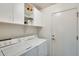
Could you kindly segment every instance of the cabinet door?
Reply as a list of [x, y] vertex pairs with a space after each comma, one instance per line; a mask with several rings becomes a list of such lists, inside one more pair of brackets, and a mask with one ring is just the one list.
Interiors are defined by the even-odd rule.
[[41, 44], [38, 48], [38, 55], [41, 56], [47, 56], [47, 42], [45, 42]]
[[13, 9], [12, 5], [14, 4], [8, 3], [0, 3], [0, 22], [6, 22], [11, 23], [12, 21], [12, 7]]
[[34, 20], [33, 21], [33, 25], [40, 26], [42, 26], [41, 16], [41, 12], [34, 7], [33, 10], [33, 14]]
[[24, 24], [24, 3], [15, 3], [14, 6], [14, 12], [13, 10], [14, 14], [14, 23], [23, 24]]
[[22, 56], [37, 56], [38, 55], [37, 51], [38, 53], [37, 47], [34, 48], [27, 52], [21, 55]]

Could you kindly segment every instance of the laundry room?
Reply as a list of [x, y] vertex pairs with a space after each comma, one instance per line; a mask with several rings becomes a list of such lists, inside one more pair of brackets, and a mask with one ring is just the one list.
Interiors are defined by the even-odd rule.
[[0, 3], [0, 56], [79, 56], [79, 3]]

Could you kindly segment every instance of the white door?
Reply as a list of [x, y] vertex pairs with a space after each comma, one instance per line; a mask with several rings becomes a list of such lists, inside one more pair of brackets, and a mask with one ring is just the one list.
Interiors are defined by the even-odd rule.
[[77, 47], [77, 54], [79, 57], [79, 7], [78, 9], [78, 36]]
[[13, 9], [14, 19], [14, 23], [20, 24], [24, 24], [24, 3], [14, 3], [14, 8], [13, 6], [14, 11]]
[[36, 8], [34, 6], [33, 11], [33, 19], [34, 17], [33, 25], [40, 26], [42, 26], [41, 16], [41, 12]]
[[13, 18], [12, 14], [12, 12], [13, 6], [12, 8], [13, 4], [11, 3], [0, 3], [0, 22], [5, 22], [12, 23], [13, 21], [12, 16]]
[[56, 13], [52, 15], [52, 28], [51, 26], [52, 30], [52, 35], [51, 33], [52, 37], [52, 47], [53, 45], [52, 50], [52, 55], [57, 56], [72, 56], [76, 55], [76, 50], [77, 46], [76, 48], [76, 43], [77, 39], [76, 41], [77, 31], [77, 15], [76, 17], [77, 10], [75, 9], [70, 9], [72, 10], [68, 10]]

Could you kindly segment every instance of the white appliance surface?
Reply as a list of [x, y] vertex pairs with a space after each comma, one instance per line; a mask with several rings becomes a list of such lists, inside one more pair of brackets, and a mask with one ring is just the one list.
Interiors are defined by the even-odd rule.
[[11, 39], [13, 40], [1, 41], [0, 44], [0, 48], [5, 47], [10, 45], [15, 44], [19, 42], [19, 40], [15, 39]]
[[[34, 36], [30, 36], [28, 37], [16, 38], [11, 41], [5, 41], [1, 43], [0, 44], [3, 44], [1, 46], [1, 50], [2, 50], [5, 56], [17, 56], [21, 55], [26, 52], [27, 52], [35, 47], [40, 45], [41, 44], [47, 40], [45, 39], [40, 39]], [[5, 42], [9, 42], [5, 44], [4, 45]]]
[[4, 56], [3, 55], [1, 51], [0, 49], [0, 56]]
[[34, 48], [38, 46], [47, 41], [46, 39], [40, 39], [34, 38], [36, 39], [25, 40], [21, 41], [23, 42], [23, 41], [28, 44], [32, 46], [29, 47], [25, 50], [17, 54], [17, 55], [21, 55], [28, 52], [29, 51]]
[[46, 41], [45, 39], [41, 39], [35, 38], [37, 39], [34, 39], [26, 41], [26, 43], [27, 43], [33, 46], [37, 46], [41, 44]]
[[28, 43], [21, 42], [10, 46], [7, 46], [3, 48], [1, 48], [3, 52], [6, 56], [11, 56], [9, 55], [13, 56], [18, 54], [18, 53], [23, 51], [24, 50], [25, 50], [31, 46], [31, 45], [26, 44]]

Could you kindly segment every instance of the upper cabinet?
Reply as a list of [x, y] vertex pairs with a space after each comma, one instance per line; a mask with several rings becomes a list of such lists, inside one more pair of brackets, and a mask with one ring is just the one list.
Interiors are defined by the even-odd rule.
[[41, 12], [31, 4], [24, 3], [26, 4], [22, 3], [0, 3], [0, 22], [3, 22], [15, 24], [25, 24], [35, 26], [42, 26], [41, 16]]
[[24, 3], [15, 3], [13, 7], [14, 20], [14, 23], [19, 24], [24, 24]]
[[26, 25], [27, 24], [37, 26], [42, 26], [41, 16], [41, 12], [34, 6], [31, 4], [25, 4], [25, 15], [24, 20]]
[[41, 15], [41, 13], [37, 8], [33, 7], [33, 19], [34, 17], [33, 25], [42, 26]]
[[0, 3], [0, 22], [14, 23], [19, 24], [24, 24], [24, 3]]
[[12, 23], [13, 21], [12, 16], [13, 6], [12, 8], [13, 4], [9, 3], [0, 3], [0, 22], [5, 22]]

